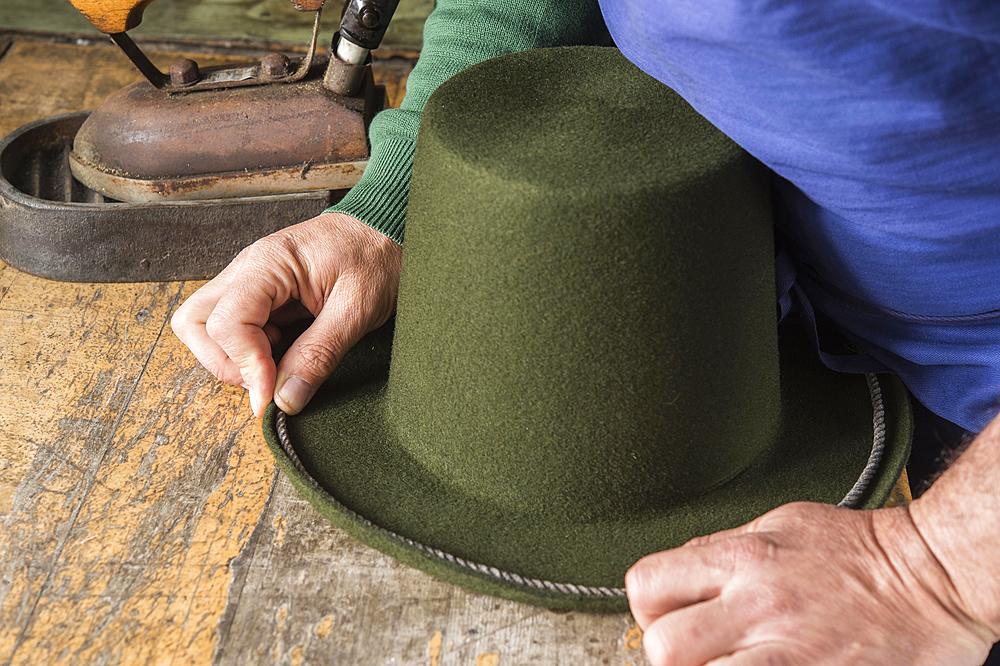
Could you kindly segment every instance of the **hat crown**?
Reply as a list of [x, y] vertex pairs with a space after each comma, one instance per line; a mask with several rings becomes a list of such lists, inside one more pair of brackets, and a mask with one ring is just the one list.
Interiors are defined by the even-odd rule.
[[443, 84], [425, 108], [416, 157], [386, 408], [400, 445], [441, 482], [514, 512], [556, 511], [573, 520], [595, 520], [692, 499], [738, 474], [775, 441], [780, 411], [771, 220], [766, 181], [760, 166], [671, 91], [630, 65], [615, 49], [560, 48], [526, 57], [518, 53], [479, 65]]

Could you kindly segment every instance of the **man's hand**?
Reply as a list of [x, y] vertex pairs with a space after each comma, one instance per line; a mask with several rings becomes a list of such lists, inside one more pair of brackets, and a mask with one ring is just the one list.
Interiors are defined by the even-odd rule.
[[[252, 411], [259, 416], [272, 397], [280, 408], [289, 413], [299, 412], [352, 346], [367, 333], [386, 323], [395, 306], [400, 270], [400, 248], [391, 240], [350, 216], [330, 212], [269, 235], [244, 249], [221, 273], [191, 296], [177, 311], [170, 322], [175, 333], [205, 367], [222, 381], [249, 388]], [[298, 315], [316, 317], [307, 330], [292, 344], [276, 368], [270, 347], [281, 338], [279, 325]]]
[[647, 556], [633, 566], [625, 578], [632, 613], [644, 631], [644, 648], [653, 665], [836, 664], [981, 665], [996, 637], [986, 623], [973, 616], [916, 527], [906, 507], [859, 512], [819, 504], [800, 503], [783, 506], [741, 527], [694, 540], [679, 548]]

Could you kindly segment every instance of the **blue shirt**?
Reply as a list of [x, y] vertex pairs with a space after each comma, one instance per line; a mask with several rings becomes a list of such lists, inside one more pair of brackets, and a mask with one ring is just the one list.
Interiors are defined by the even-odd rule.
[[633, 63], [683, 96], [695, 109], [778, 174], [776, 222], [795, 264], [794, 281], [786, 275], [788, 296], [800, 306], [825, 313], [866, 354], [867, 360], [823, 357], [830, 367], [851, 372], [883, 367], [899, 375], [918, 399], [934, 412], [971, 431], [979, 431], [997, 413], [1000, 396], [1000, 2], [988, 0], [601, 0], [602, 11], [617, 45]]

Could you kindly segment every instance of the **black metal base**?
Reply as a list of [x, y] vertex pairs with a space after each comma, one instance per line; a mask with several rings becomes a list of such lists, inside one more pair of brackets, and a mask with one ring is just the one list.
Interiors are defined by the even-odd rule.
[[0, 145], [0, 259], [17, 268], [38, 276], [62, 281], [125, 282], [201, 279], [215, 275], [244, 247], [269, 233], [314, 216], [339, 199], [346, 191], [331, 191], [238, 198], [139, 204], [110, 201], [73, 178], [67, 161], [75, 134], [88, 115], [86, 111], [54, 117], [26, 125], [4, 138]]

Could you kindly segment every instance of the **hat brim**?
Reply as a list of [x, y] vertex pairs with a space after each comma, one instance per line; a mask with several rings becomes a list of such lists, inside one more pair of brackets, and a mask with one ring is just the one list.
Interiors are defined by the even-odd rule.
[[[392, 337], [392, 323], [366, 337], [353, 349], [302, 414], [286, 418], [272, 403], [264, 415], [264, 434], [272, 453], [299, 492], [334, 524], [369, 545], [429, 574], [481, 592], [553, 608], [612, 612], [628, 608], [622, 589], [625, 571], [641, 556], [680, 545], [693, 537], [740, 525], [780, 505], [793, 501], [840, 502], [865, 470], [873, 447], [873, 397], [865, 376], [834, 373], [823, 367], [798, 331], [784, 326], [781, 335], [782, 426], [774, 447], [731, 481], [667, 510], [636, 510], [613, 520], [568, 524], [562, 519], [540, 513], [518, 516], [460, 492], [429, 473], [401, 447], [383, 413]], [[878, 377], [885, 432], [881, 462], [857, 505], [871, 509], [884, 505], [909, 456], [911, 421], [907, 391], [896, 378], [882, 374]], [[667, 453], [662, 464], [671, 464]]]

